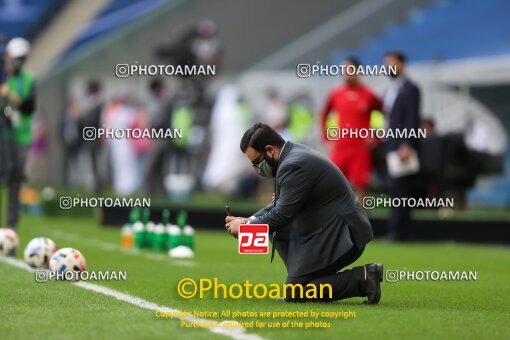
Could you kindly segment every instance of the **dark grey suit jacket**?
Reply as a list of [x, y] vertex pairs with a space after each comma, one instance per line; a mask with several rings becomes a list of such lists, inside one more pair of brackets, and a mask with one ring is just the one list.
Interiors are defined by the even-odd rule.
[[255, 214], [251, 224], [269, 224], [271, 232], [275, 232], [274, 245], [285, 263], [290, 278], [309, 274], [331, 265], [354, 246], [361, 250], [373, 237], [372, 229], [367, 216], [357, 199], [347, 180], [337, 166], [320, 154], [307, 146], [287, 142], [280, 157], [275, 180], [275, 201]]

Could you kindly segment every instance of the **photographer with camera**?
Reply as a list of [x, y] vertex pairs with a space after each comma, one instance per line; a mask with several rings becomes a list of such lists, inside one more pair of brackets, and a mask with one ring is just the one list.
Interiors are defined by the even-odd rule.
[[7, 178], [8, 192], [7, 227], [15, 229], [19, 218], [18, 200], [21, 184], [25, 176], [24, 168], [28, 150], [32, 142], [32, 136], [31, 129], [33, 112], [35, 111], [35, 77], [22, 69], [30, 49], [30, 43], [23, 38], [18, 37], [12, 39], [7, 42], [4, 55], [5, 77], [0, 86], [0, 117], [0, 154], [2, 170], [1, 174]]

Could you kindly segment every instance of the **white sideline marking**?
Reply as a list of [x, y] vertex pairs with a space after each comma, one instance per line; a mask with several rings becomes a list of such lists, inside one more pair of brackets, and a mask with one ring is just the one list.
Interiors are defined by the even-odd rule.
[[[118, 300], [126, 302], [141, 308], [154, 311], [159, 310], [165, 312], [171, 312], [178, 313], [182, 311], [168, 307], [159, 305], [132, 295], [120, 292], [113, 289], [87, 282], [68, 282], [71, 284], [101, 294], [112, 297]], [[224, 335], [233, 339], [240, 340], [262, 340], [261, 336], [246, 333], [246, 329], [243, 327], [236, 328], [216, 327], [204, 328], [214, 333]], [[26, 265], [26, 263], [18, 259], [7, 257], [0, 257], [0, 261], [1, 261], [17, 268], [26, 270], [30, 272], [34, 272], [34, 270]], [[185, 316], [181, 317], [177, 314], [176, 318], [185, 321], [193, 323], [201, 323], [210, 322], [211, 320], [190, 316]]]

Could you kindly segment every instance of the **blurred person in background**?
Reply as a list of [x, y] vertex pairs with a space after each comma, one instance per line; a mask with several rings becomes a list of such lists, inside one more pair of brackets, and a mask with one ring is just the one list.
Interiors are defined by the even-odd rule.
[[[168, 45], [157, 48], [156, 52], [156, 56], [160, 58], [169, 60], [170, 64], [183, 66], [188, 65], [194, 65], [215, 66], [217, 71], [222, 63], [223, 45], [219, 37], [217, 25], [213, 21], [207, 20], [203, 20], [189, 28], [183, 29], [176, 42], [172, 42]], [[183, 86], [190, 95], [194, 95], [200, 100], [204, 100], [207, 85], [208, 77], [186, 75], [182, 77], [183, 82]]]
[[289, 117], [288, 116], [288, 107], [286, 102], [278, 92], [276, 88], [271, 87], [266, 90], [265, 119], [268, 125], [274, 129], [279, 132], [283, 131], [287, 125]]
[[[352, 138], [348, 137], [335, 140], [328, 140], [326, 134], [327, 122], [329, 114], [334, 111], [337, 116], [338, 126], [339, 130], [347, 129], [354, 132], [363, 129], [368, 129], [370, 126], [371, 112], [382, 108], [382, 103], [379, 99], [368, 87], [364, 86], [361, 82], [360, 75], [344, 75], [345, 83], [333, 91], [329, 96], [326, 104], [321, 114], [321, 123], [322, 135], [325, 142], [333, 147], [330, 156], [331, 161], [339, 167], [355, 190], [359, 200], [362, 201], [366, 190], [369, 185], [373, 167], [372, 162], [372, 150], [377, 142], [368, 138]], [[344, 65], [354, 65], [357, 69], [360, 65], [359, 60], [355, 57], [349, 57], [344, 61]]]
[[[152, 128], [159, 129], [164, 129], [171, 128], [171, 116], [173, 109], [173, 102], [172, 97], [164, 83], [159, 79], [154, 79], [149, 84], [149, 98], [145, 107], [148, 111]], [[172, 145], [171, 140], [163, 138], [153, 140], [152, 148], [147, 156], [147, 167], [146, 174], [149, 193], [155, 195], [162, 195], [165, 193], [163, 184], [166, 167], [166, 161], [170, 158]]]
[[[218, 72], [222, 64], [223, 50], [223, 45], [218, 35], [218, 28], [215, 22], [208, 20], [203, 20], [195, 26], [196, 35], [191, 43], [191, 50], [196, 64], [207, 66], [214, 66]], [[205, 76], [193, 76], [189, 78], [192, 81], [197, 92], [197, 102], [201, 101], [205, 99], [205, 94], [210, 78]]]
[[218, 35], [217, 25], [212, 21], [208, 20], [204, 20], [192, 26], [182, 30], [176, 42], [172, 42], [168, 45], [157, 48], [156, 55], [161, 58], [170, 59], [176, 65], [184, 66], [185, 65], [214, 65], [220, 67], [222, 60], [222, 43]]
[[[79, 104], [79, 114], [77, 122], [79, 134], [79, 139], [83, 138], [83, 132], [85, 128], [93, 128], [97, 130], [100, 126], [101, 116], [103, 105], [101, 94], [101, 84], [96, 80], [90, 80], [86, 86], [85, 98]], [[103, 183], [101, 171], [100, 156], [102, 146], [101, 142], [97, 137], [92, 140], [86, 140], [84, 141], [82, 150], [88, 155], [91, 163], [93, 178], [93, 187], [95, 192], [100, 192], [103, 188]]]
[[40, 114], [36, 114], [32, 125], [33, 141], [31, 145], [27, 159], [26, 170], [27, 177], [31, 184], [42, 185], [47, 183], [48, 170], [50, 170], [47, 159], [48, 143], [48, 134], [47, 121]]
[[218, 36], [218, 32], [217, 25], [212, 21], [208, 20], [204, 20], [197, 25], [196, 30], [196, 36], [192, 42], [191, 49], [197, 63], [201, 65], [213, 65], [220, 68], [222, 61], [222, 43]]
[[[288, 104], [281, 94], [279, 92], [277, 88], [273, 87], [267, 87], [265, 94], [265, 105], [261, 111], [260, 120], [266, 121], [268, 125], [279, 133], [285, 140], [290, 140], [291, 136], [287, 128], [289, 123], [289, 109]], [[273, 190], [272, 184], [266, 181], [262, 181], [259, 185], [259, 201], [266, 201], [271, 197]]]
[[464, 142], [470, 153], [471, 164], [478, 174], [497, 174], [503, 172], [502, 158], [508, 147], [508, 138], [507, 133], [500, 119], [495, 116], [490, 110], [479, 102], [473, 100], [469, 103], [468, 110], [468, 115], [464, 135]]
[[[129, 138], [132, 150], [135, 156], [136, 162], [136, 166], [133, 170], [137, 172], [137, 176], [139, 180], [140, 189], [147, 189], [148, 179], [146, 171], [147, 167], [147, 158], [152, 149], [153, 142], [150, 137], [141, 137], [139, 138]], [[148, 112], [139, 106], [137, 102], [134, 102], [132, 107], [133, 115], [129, 128], [133, 131], [138, 131], [142, 132], [151, 128], [152, 121]]]
[[[467, 106], [466, 125], [463, 133], [449, 133], [444, 136], [442, 148], [444, 162], [442, 172], [438, 177], [439, 187], [443, 196], [454, 200], [456, 209], [465, 211], [468, 207], [467, 191], [475, 185], [478, 176], [499, 174], [503, 173], [503, 156], [508, 145], [508, 141], [504, 127], [499, 119], [494, 116], [487, 108], [475, 101], [471, 101]], [[441, 211], [445, 217], [450, 209], [444, 208]]]
[[243, 155], [238, 152], [237, 144], [246, 129], [251, 125], [253, 117], [253, 110], [242, 96], [237, 86], [228, 83], [220, 88], [213, 106], [209, 128], [211, 132], [210, 149], [210, 153], [202, 177], [202, 186], [207, 190], [213, 190], [222, 194], [232, 196], [241, 196], [253, 194], [256, 190], [258, 182], [253, 171], [243, 160]]
[[176, 174], [188, 174], [193, 173], [192, 164], [192, 153], [191, 147], [193, 143], [193, 133], [192, 135], [195, 117], [195, 111], [189, 96], [182, 94], [176, 100], [174, 108], [171, 115], [171, 120], [170, 122], [171, 126], [182, 130], [182, 138], [177, 138], [173, 140], [175, 151], [172, 155], [171, 164], [171, 173]]
[[[470, 153], [464, 142], [462, 133], [449, 133], [441, 137], [441, 147], [442, 161], [440, 174], [436, 178], [439, 190], [442, 196], [448, 198], [453, 198], [457, 209], [463, 210], [467, 208], [467, 190], [474, 186], [478, 174], [475, 166], [471, 163]], [[443, 208], [439, 211], [446, 217], [451, 208]], [[426, 143], [424, 140], [420, 143]]]
[[[420, 89], [406, 76], [406, 56], [402, 53], [397, 51], [387, 52], [384, 62], [388, 66], [396, 66], [397, 74], [389, 73], [393, 79], [391, 84], [385, 95], [383, 107], [386, 118], [386, 128], [394, 131], [399, 130], [416, 130], [419, 128], [420, 120], [419, 110], [420, 106]], [[410, 209], [402, 204], [397, 207], [392, 207], [389, 223], [389, 231], [386, 237], [389, 240], [400, 240], [408, 238], [411, 228]], [[392, 138], [385, 140], [385, 148], [387, 153], [397, 151], [401, 162], [405, 163], [411, 158], [413, 153], [418, 149], [418, 138]], [[404, 198], [409, 197], [412, 180], [414, 175], [406, 175], [399, 177], [393, 177], [389, 176], [389, 193], [392, 198]]]
[[[131, 138], [114, 138], [105, 140], [112, 171], [112, 182], [114, 190], [117, 194], [125, 196], [133, 194], [142, 188], [143, 178], [140, 174], [141, 173], [139, 156], [136, 152]], [[136, 119], [138, 109], [133, 100], [128, 96], [122, 96], [112, 100], [105, 105], [102, 115], [102, 126], [108, 129], [131, 129]]]
[[64, 186], [69, 186], [77, 181], [78, 170], [79, 164], [78, 164], [80, 148], [83, 142], [83, 137], [79, 134], [83, 131], [79, 131], [78, 122], [80, 111], [79, 104], [75, 99], [70, 99], [62, 118], [61, 127], [61, 135], [64, 147], [63, 168], [64, 179], [63, 180]]
[[300, 92], [290, 99], [288, 106], [289, 121], [287, 127], [288, 135], [291, 141], [309, 145], [311, 141], [310, 134], [314, 126], [314, 116], [312, 108], [312, 99], [308, 93], [304, 92]]
[[[238, 190], [235, 191], [233, 196], [239, 198], [251, 198], [256, 197], [259, 188], [260, 182], [260, 178], [253, 169], [249, 169], [240, 176], [238, 187]], [[244, 129], [246, 129], [250, 124], [253, 118], [253, 114], [251, 106], [244, 96], [240, 96], [238, 100], [238, 115], [241, 120]]]
[[192, 125], [189, 133], [190, 135], [188, 147], [192, 164], [190, 172], [194, 179], [195, 185], [194, 189], [201, 189], [202, 182], [200, 180], [204, 173], [206, 164], [210, 154], [210, 149], [211, 133], [210, 126], [213, 102], [209, 96], [205, 96], [201, 98], [195, 98], [191, 104], [193, 116]]
[[4, 56], [4, 63], [6, 71], [5, 83], [0, 84], [0, 99], [3, 103], [2, 129], [1, 133], [7, 136], [0, 141], [4, 146], [0, 148], [6, 154], [2, 155], [2, 163], [5, 162], [9, 194], [8, 192], [7, 226], [15, 229], [19, 219], [19, 208], [18, 199], [22, 182], [25, 178], [25, 166], [28, 150], [32, 142], [32, 117], [35, 110], [35, 77], [24, 70], [23, 66], [30, 50], [30, 43], [23, 38], [18, 37], [10, 40], [6, 46]]

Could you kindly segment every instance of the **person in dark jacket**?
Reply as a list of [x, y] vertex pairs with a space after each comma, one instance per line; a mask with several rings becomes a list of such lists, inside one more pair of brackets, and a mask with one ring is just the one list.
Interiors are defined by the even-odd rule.
[[[283, 260], [287, 269], [287, 283], [306, 285], [330, 284], [332, 288], [332, 298], [326, 297], [323, 300], [337, 300], [353, 297], [368, 297], [366, 302], [372, 304], [378, 303], [381, 295], [380, 283], [382, 279], [382, 264], [369, 264], [340, 272], [338, 271], [351, 264], [361, 256], [367, 243], [373, 239], [372, 229], [367, 216], [345, 177], [335, 164], [325, 157], [307, 146], [283, 140], [281, 136], [267, 125], [258, 123], [246, 131], [241, 141], [240, 148], [260, 176], [275, 178], [275, 189], [273, 202], [249, 218], [226, 216], [226, 228], [232, 236], [237, 237], [239, 226], [244, 223], [253, 224], [268, 224], [272, 235], [273, 246]], [[307, 299], [292, 297], [287, 294], [286, 301], [301, 301]]]
[[[386, 118], [386, 128], [394, 131], [398, 129], [409, 131], [413, 130], [417, 131], [419, 127], [420, 121], [419, 109], [420, 105], [420, 92], [418, 88], [407, 76], [405, 70], [406, 56], [400, 52], [390, 52], [386, 54], [385, 63], [388, 66], [396, 66], [397, 74], [391, 74], [394, 78], [384, 98], [383, 108]], [[410, 214], [410, 208], [401, 204], [397, 207], [392, 208], [389, 222], [387, 238], [391, 240], [401, 240], [409, 237], [411, 225]], [[401, 162], [406, 162], [418, 148], [418, 138], [389, 138], [385, 140], [385, 148], [387, 153], [397, 151], [400, 158]], [[404, 198], [410, 196], [410, 188], [413, 175], [408, 175], [400, 177], [389, 177], [389, 193], [392, 198]]]

